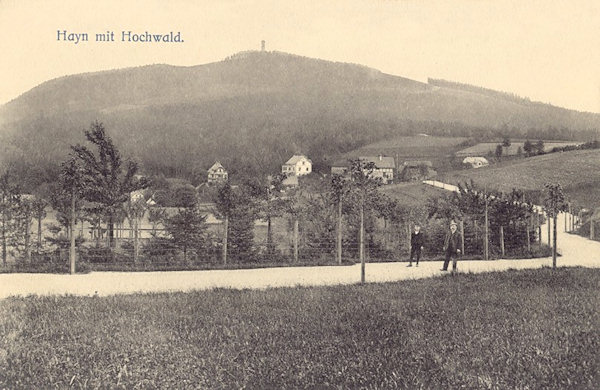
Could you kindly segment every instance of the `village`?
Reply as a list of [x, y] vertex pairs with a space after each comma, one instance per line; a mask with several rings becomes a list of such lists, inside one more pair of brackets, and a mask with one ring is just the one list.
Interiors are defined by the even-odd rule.
[[331, 0], [319, 2], [277, 1], [44, 0], [0, 2], [0, 379], [0, 389], [435, 389], [598, 390], [600, 382], [600, 40], [598, 1], [391, 1]]

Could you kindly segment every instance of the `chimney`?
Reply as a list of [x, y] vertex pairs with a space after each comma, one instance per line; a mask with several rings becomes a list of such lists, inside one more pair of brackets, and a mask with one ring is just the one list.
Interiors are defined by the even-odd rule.
[[383, 156], [380, 154], [379, 157], [379, 161], [382, 161]]
[[261, 43], [261, 51], [263, 52], [265, 51], [265, 47], [266, 43], [265, 40], [262, 40]]

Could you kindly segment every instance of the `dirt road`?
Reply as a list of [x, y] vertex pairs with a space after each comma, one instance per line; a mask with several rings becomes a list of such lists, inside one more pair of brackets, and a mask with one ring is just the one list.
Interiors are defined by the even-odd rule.
[[[92, 295], [102, 296], [143, 292], [185, 291], [218, 288], [255, 289], [288, 286], [316, 286], [358, 283], [360, 279], [360, 264], [349, 266], [292, 267], [237, 270], [154, 272], [95, 272], [77, 275], [41, 274], [0, 274], [0, 298], [16, 295], [51, 295], [55, 294]], [[574, 235], [563, 232], [565, 214], [559, 216], [558, 231], [558, 246], [562, 256], [558, 258], [558, 266], [600, 267], [600, 242], [596, 242]], [[418, 267], [407, 268], [405, 263], [388, 263], [375, 263], [366, 265], [366, 282], [378, 282], [425, 278], [441, 275], [441, 262], [424, 262]], [[551, 257], [542, 259], [479, 261], [459, 261], [459, 272], [471, 272], [475, 273], [513, 269], [538, 268], [544, 266], [551, 266]]]

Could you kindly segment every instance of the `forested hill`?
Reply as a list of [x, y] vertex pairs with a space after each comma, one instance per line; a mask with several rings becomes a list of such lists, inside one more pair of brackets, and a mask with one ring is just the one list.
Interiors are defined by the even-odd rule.
[[82, 131], [95, 119], [102, 122], [124, 152], [140, 161], [144, 170], [150, 172], [161, 171], [168, 175], [186, 175], [193, 171], [207, 169], [217, 158], [234, 173], [272, 172], [293, 153], [307, 153], [319, 165], [326, 164], [326, 158], [387, 137], [425, 132], [442, 135], [474, 135], [494, 129], [507, 128], [523, 132], [529, 129], [566, 128], [572, 134], [585, 130], [600, 129], [600, 115], [576, 112], [542, 104], [532, 104], [448, 86], [435, 86], [384, 73], [359, 65], [331, 62], [275, 52], [242, 52], [219, 62], [189, 67], [157, 65], [67, 76], [43, 83], [0, 108], [0, 158], [2, 163], [15, 163], [24, 171], [40, 170], [65, 159], [69, 145], [84, 142]]

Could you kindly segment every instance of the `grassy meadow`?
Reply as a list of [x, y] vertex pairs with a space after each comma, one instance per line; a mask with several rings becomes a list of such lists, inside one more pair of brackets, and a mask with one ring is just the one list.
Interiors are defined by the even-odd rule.
[[472, 179], [478, 186], [491, 188], [508, 192], [515, 188], [535, 191], [544, 189], [544, 184], [550, 182], [556, 182], [561, 184], [572, 201], [586, 207], [600, 206], [600, 196], [597, 190], [600, 185], [600, 150], [583, 150], [555, 153], [509, 161], [491, 166], [482, 168], [451, 172], [437, 179], [451, 183], [466, 182]]
[[348, 158], [356, 158], [362, 156], [376, 156], [380, 154], [393, 157], [398, 157], [400, 164], [408, 160], [429, 160], [435, 165], [435, 169], [439, 169], [444, 167], [443, 163], [451, 153], [459, 150], [464, 147], [460, 145], [468, 139], [461, 137], [444, 137], [415, 135], [413, 136], [408, 136], [390, 137], [384, 140], [366, 145], [346, 153], [341, 160]]
[[135, 295], [106, 297], [35, 297], [13, 298], [0, 301], [0, 388], [247, 388], [258, 389], [281, 388], [562, 388], [593, 389], [600, 383], [600, 345], [600, 270], [571, 268], [555, 270], [546, 269], [474, 275], [469, 274], [395, 283], [313, 288], [285, 288], [262, 291], [217, 290], [206, 292]]

